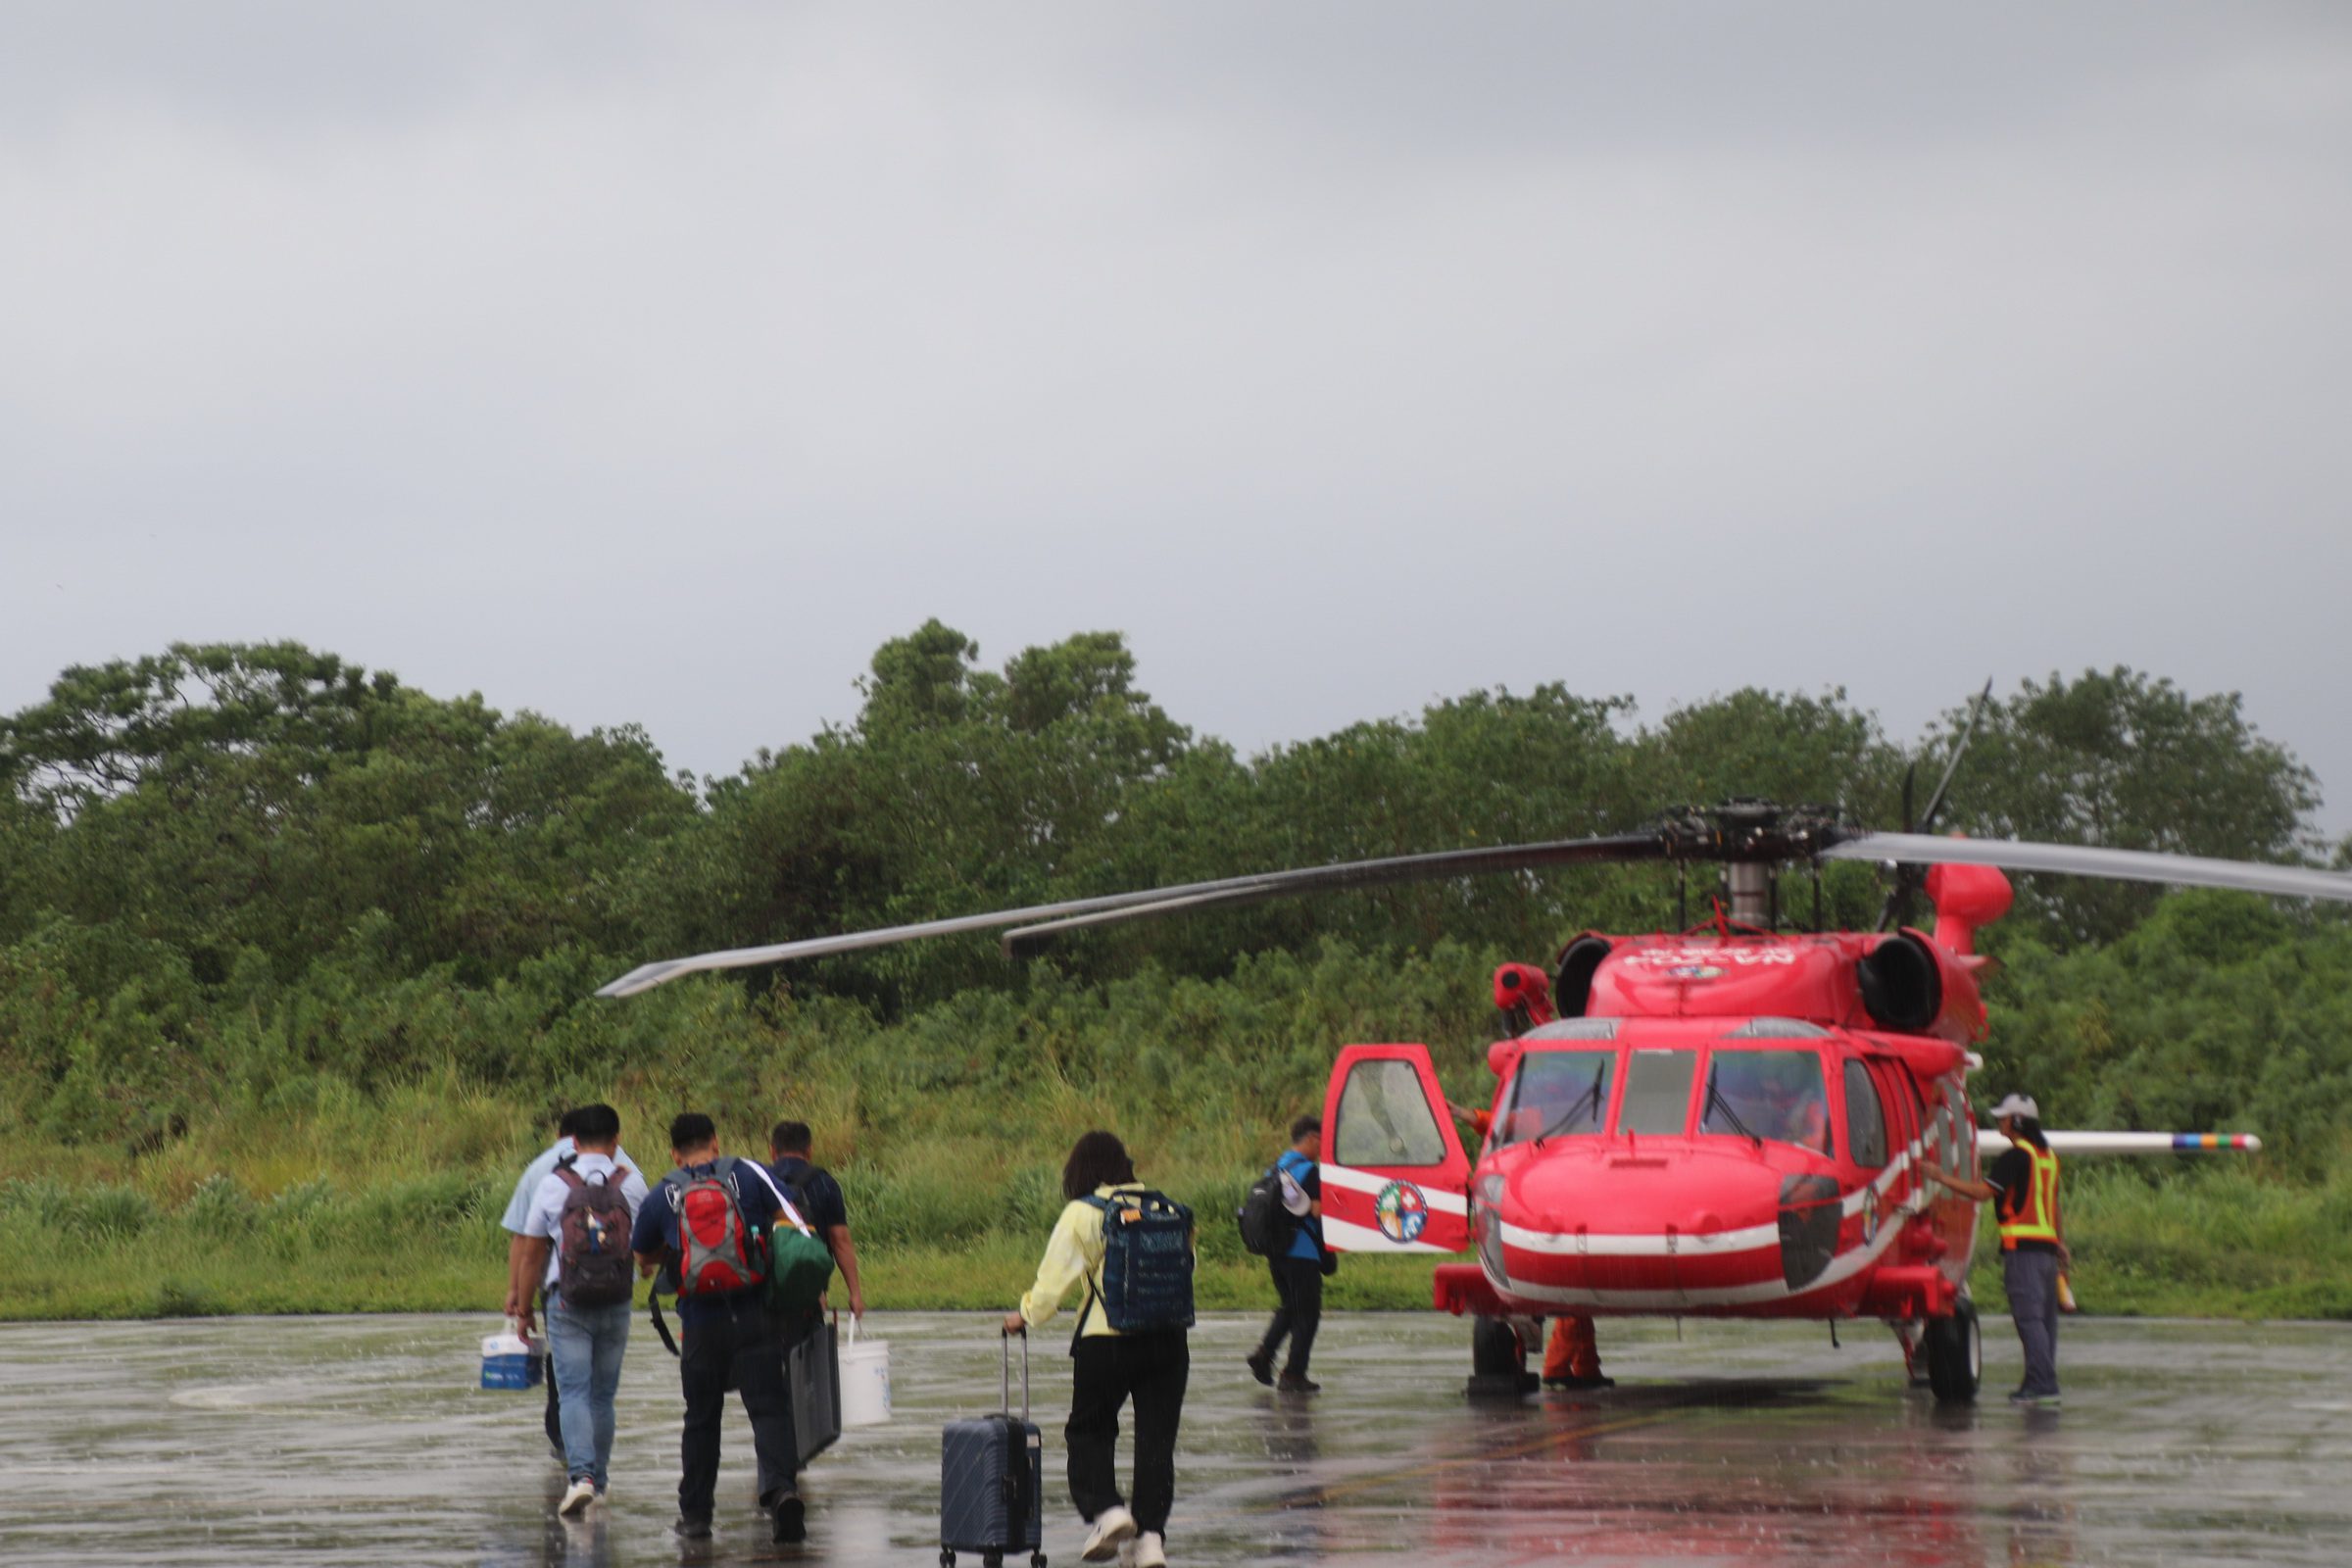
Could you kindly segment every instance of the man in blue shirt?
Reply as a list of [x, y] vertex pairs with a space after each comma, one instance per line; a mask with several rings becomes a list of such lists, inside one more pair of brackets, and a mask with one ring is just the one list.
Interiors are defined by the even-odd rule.
[[[1276, 1168], [1283, 1178], [1285, 1206], [1293, 1218], [1293, 1237], [1287, 1250], [1267, 1259], [1280, 1302], [1259, 1348], [1246, 1360], [1251, 1374], [1262, 1384], [1270, 1384], [1282, 1392], [1307, 1394], [1318, 1392], [1320, 1386], [1307, 1378], [1309, 1358], [1319, 1324], [1326, 1254], [1320, 1222], [1320, 1120], [1310, 1115], [1300, 1117], [1291, 1125], [1291, 1147], [1278, 1157]], [[1278, 1380], [1273, 1372], [1273, 1358], [1287, 1335], [1291, 1348]]]
[[[767, 1310], [757, 1282], [735, 1291], [679, 1295], [680, 1370], [685, 1408], [677, 1534], [691, 1540], [710, 1535], [725, 1391], [737, 1389], [753, 1428], [760, 1506], [770, 1514], [774, 1541], [793, 1544], [805, 1539], [804, 1510], [795, 1482], [797, 1447], [785, 1379], [783, 1330]], [[678, 1264], [681, 1252], [677, 1202], [688, 1182], [711, 1178], [729, 1187], [744, 1230], [763, 1234], [776, 1223], [807, 1227], [760, 1163], [723, 1155], [711, 1117], [687, 1111], [671, 1122], [673, 1168], [650, 1193], [638, 1211], [630, 1243], [644, 1273]]]
[[[608, 1105], [602, 1103], [565, 1110], [558, 1124], [559, 1139], [522, 1171], [501, 1223], [510, 1234], [509, 1282], [503, 1315], [521, 1323], [529, 1309], [539, 1282], [536, 1271], [524, 1262], [526, 1227], [535, 1194], [563, 1157], [575, 1154], [579, 1121], [582, 1116], [611, 1117], [617, 1126], [617, 1112]], [[566, 1460], [559, 1410], [558, 1379], [547, 1376], [544, 1429], [558, 1461]], [[615, 1147], [615, 1163], [641, 1173], [642, 1169], [624, 1151]]]

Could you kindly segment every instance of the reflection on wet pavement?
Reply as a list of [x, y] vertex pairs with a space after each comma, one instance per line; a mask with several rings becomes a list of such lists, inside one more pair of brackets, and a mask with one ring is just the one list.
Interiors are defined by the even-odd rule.
[[[1169, 1552], [1175, 1564], [1368, 1559], [1470, 1563], [1881, 1564], [2202, 1563], [2340, 1564], [2352, 1559], [2352, 1330], [2322, 1325], [2067, 1324], [2064, 1411], [2016, 1412], [1999, 1397], [2015, 1349], [1988, 1322], [1987, 1403], [1948, 1412], [1902, 1384], [1899, 1355], [1883, 1332], [1854, 1326], [1837, 1350], [1817, 1327], [1691, 1323], [1602, 1324], [1615, 1391], [1493, 1406], [1464, 1400], [1468, 1327], [1437, 1316], [1337, 1314], [1327, 1318], [1314, 1368], [1326, 1391], [1309, 1401], [1260, 1389], [1240, 1366], [1258, 1322], [1220, 1316], [1197, 1330]], [[673, 1363], [640, 1322], [625, 1369], [612, 1501], [578, 1525], [552, 1517], [563, 1477], [538, 1431], [539, 1396], [472, 1388], [483, 1320], [451, 1316], [0, 1326], [0, 1563], [440, 1563], [588, 1568], [665, 1563], [935, 1561], [940, 1426], [998, 1405], [998, 1345], [987, 1315], [903, 1314], [869, 1320], [892, 1344], [896, 1415], [889, 1425], [853, 1432], [806, 1478], [811, 1539], [805, 1548], [772, 1547], [751, 1499], [749, 1427], [731, 1416], [716, 1540], [684, 1547], [672, 1538], [679, 1402]], [[1034, 1399], [1049, 1452], [1048, 1553], [1074, 1565], [1081, 1532], [1061, 1488], [1059, 1427], [1069, 1384], [1061, 1344], [1040, 1339]]]

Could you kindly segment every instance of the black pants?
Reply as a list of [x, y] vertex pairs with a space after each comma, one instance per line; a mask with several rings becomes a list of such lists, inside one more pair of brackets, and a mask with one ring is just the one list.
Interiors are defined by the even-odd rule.
[[1321, 1313], [1323, 1279], [1320, 1260], [1282, 1256], [1268, 1259], [1272, 1278], [1280, 1301], [1258, 1349], [1256, 1359], [1269, 1362], [1288, 1335], [1291, 1348], [1282, 1370], [1285, 1374], [1305, 1378]]
[[1172, 1502], [1175, 1445], [1189, 1375], [1189, 1348], [1184, 1331], [1081, 1338], [1074, 1345], [1072, 1409], [1064, 1431], [1071, 1500], [1089, 1523], [1106, 1509], [1123, 1504], [1116, 1483], [1114, 1453], [1120, 1407], [1132, 1398], [1135, 1424], [1133, 1511], [1141, 1531], [1164, 1534]]
[[550, 1442], [560, 1455], [564, 1448], [561, 1424], [558, 1384], [551, 1355], [548, 1361], [545, 1378], [546, 1394], [544, 1427]]
[[783, 1372], [784, 1335], [754, 1293], [747, 1292], [707, 1308], [698, 1304], [692, 1317], [681, 1311], [681, 1381], [685, 1404], [679, 1508], [685, 1518], [708, 1521], [712, 1514], [725, 1393], [737, 1389], [753, 1429], [760, 1505], [767, 1508], [793, 1492], [798, 1451]]

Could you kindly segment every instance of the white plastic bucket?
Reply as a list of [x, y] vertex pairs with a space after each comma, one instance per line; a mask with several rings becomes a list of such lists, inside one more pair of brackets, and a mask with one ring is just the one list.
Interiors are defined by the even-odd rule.
[[521, 1390], [542, 1385], [545, 1373], [545, 1354], [539, 1344], [522, 1336], [514, 1319], [509, 1319], [502, 1333], [483, 1338], [480, 1387], [486, 1390]]
[[840, 1397], [841, 1422], [845, 1429], [885, 1423], [891, 1418], [892, 1406], [888, 1342], [883, 1340], [859, 1341], [857, 1322], [853, 1317], [848, 1343], [839, 1355], [841, 1381]]

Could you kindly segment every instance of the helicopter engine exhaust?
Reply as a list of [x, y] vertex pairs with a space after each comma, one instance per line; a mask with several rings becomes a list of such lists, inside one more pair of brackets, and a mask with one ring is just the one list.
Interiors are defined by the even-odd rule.
[[1908, 931], [1886, 938], [1856, 963], [1856, 978], [1865, 1009], [1874, 1023], [1884, 1029], [1910, 1033], [1925, 1032], [1935, 1023], [1942, 1008], [1944, 993], [1941, 965], [1928, 942]]
[[1601, 963], [1613, 950], [1612, 942], [1595, 934], [1586, 933], [1571, 941], [1561, 953], [1552, 989], [1552, 1002], [1559, 1017], [1568, 1018], [1584, 1016], [1588, 1010], [1594, 976]]

